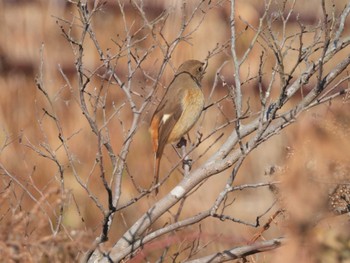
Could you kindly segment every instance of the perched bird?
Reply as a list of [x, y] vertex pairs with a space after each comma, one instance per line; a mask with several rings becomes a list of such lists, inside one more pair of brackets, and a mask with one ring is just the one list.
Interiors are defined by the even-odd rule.
[[[159, 179], [159, 171], [160, 161], [166, 144], [180, 140], [194, 125], [198, 119], [204, 107], [204, 97], [200, 83], [205, 72], [204, 69], [204, 63], [197, 60], [187, 60], [179, 67], [164, 96], [157, 108], [151, 120], [150, 129], [155, 155], [155, 184], [157, 184]], [[158, 189], [156, 189], [156, 194], [158, 193]]]

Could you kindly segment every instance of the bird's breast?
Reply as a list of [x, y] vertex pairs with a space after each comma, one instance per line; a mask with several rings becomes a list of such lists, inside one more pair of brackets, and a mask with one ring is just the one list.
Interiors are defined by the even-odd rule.
[[177, 141], [191, 129], [199, 118], [204, 106], [204, 96], [201, 89], [198, 87], [196, 87], [191, 89], [187, 89], [183, 97], [181, 102], [183, 111], [179, 119], [175, 125], [169, 137], [168, 142], [173, 142]]

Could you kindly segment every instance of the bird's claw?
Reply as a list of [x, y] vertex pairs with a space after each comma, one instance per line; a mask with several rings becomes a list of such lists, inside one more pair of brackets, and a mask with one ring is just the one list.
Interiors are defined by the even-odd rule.
[[182, 136], [179, 142], [178, 142], [176, 146], [177, 148], [181, 148], [182, 146], [186, 146], [187, 144], [187, 140], [183, 137]]
[[185, 166], [188, 166], [189, 168], [189, 170], [191, 170], [192, 164], [192, 159], [187, 159], [183, 160], [182, 164], [182, 168], [185, 169]]

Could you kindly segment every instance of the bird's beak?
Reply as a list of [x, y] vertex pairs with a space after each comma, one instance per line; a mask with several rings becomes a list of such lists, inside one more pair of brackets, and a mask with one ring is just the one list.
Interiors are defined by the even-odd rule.
[[206, 72], [206, 70], [208, 66], [208, 62], [206, 60], [203, 66], [204, 71], [203, 69], [203, 76]]

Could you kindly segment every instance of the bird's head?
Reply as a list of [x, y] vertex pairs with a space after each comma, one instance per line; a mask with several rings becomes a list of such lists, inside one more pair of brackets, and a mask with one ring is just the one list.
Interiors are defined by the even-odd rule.
[[205, 68], [204, 67], [205, 63], [202, 62], [197, 60], [188, 60], [181, 64], [176, 73], [176, 75], [181, 74], [179, 73], [187, 72], [199, 82], [201, 81], [205, 72]]

